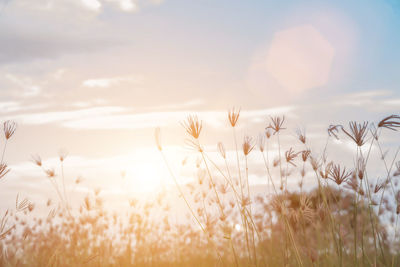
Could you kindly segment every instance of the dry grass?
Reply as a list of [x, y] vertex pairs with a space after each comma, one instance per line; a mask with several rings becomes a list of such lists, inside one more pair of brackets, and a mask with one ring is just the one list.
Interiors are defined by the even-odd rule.
[[[240, 122], [240, 110], [232, 109], [227, 116], [233, 135], [233, 152], [226, 151], [224, 143], [217, 143], [217, 153], [206, 152], [200, 140], [203, 134], [203, 122], [196, 116], [191, 116], [182, 124], [188, 135], [187, 143], [197, 153], [198, 160], [193, 168], [196, 174], [192, 182], [182, 183], [170, 166], [162, 145], [160, 129], [156, 129], [156, 145], [167, 166], [180, 198], [186, 208], [187, 219], [180, 223], [171, 219], [171, 209], [178, 209], [168, 203], [165, 192], [159, 193], [152, 202], [129, 200], [129, 209], [120, 214], [107, 210], [99, 190], [95, 190], [85, 198], [79, 210], [72, 209], [64, 178], [64, 161], [67, 156], [66, 152], [60, 152], [61, 175], [57, 176], [53, 169], [44, 167], [40, 156], [34, 156], [33, 161], [43, 172], [58, 195], [57, 208], [48, 200], [49, 213], [46, 218], [35, 218], [31, 212], [35, 206], [26, 199], [20, 201], [17, 197], [15, 210], [6, 211], [0, 225], [0, 234], [2, 251], [0, 261], [3, 266], [350, 266], [400, 266], [400, 243], [397, 231], [400, 195], [397, 178], [400, 174], [400, 162], [397, 158], [400, 147], [395, 147], [395, 152], [390, 159], [383, 153], [381, 140], [386, 132], [400, 130], [400, 116], [392, 115], [376, 123], [366, 122], [362, 123], [350, 122], [348, 128], [338, 124], [329, 126], [326, 145], [320, 153], [313, 151], [304, 130], [297, 130], [297, 140], [286, 146], [281, 145], [281, 136], [287, 132], [285, 117], [272, 117], [257, 141], [246, 135], [240, 147], [237, 137], [237, 127]], [[348, 140], [354, 143], [354, 163], [351, 167], [329, 160], [328, 151], [332, 138]], [[267, 186], [262, 193], [256, 193], [249, 181], [251, 154], [260, 153], [264, 166], [263, 171]], [[381, 179], [371, 175], [369, 166], [373, 153], [378, 153], [384, 170], [373, 170], [373, 174], [380, 171]], [[7, 122], [4, 126], [6, 142], [15, 131], [15, 124]], [[0, 171], [0, 178], [4, 177], [9, 170], [2, 160]], [[277, 156], [273, 159], [271, 147], [276, 147]], [[335, 153], [349, 153], [344, 149]], [[295, 181], [299, 184], [294, 187], [291, 181]], [[304, 182], [314, 185], [305, 187]]]

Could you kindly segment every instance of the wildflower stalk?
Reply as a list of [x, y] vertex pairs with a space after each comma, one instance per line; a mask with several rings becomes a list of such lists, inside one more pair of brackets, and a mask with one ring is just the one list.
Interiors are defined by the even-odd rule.
[[281, 147], [280, 142], [279, 131], [277, 134], [278, 146], [279, 162], [280, 177], [281, 183], [281, 189], [283, 192], [283, 182], [282, 171], [281, 156]]
[[339, 259], [341, 256], [341, 249], [338, 244], [335, 235], [335, 228], [334, 230], [335, 223], [333, 217], [332, 212], [326, 198], [326, 195], [324, 187], [321, 185], [320, 178], [317, 171], [315, 169], [314, 171], [318, 184], [318, 191], [321, 196], [322, 196], [322, 200], [326, 210], [329, 215], [330, 223], [330, 228], [333, 242], [334, 242], [337, 252]]
[[[251, 199], [250, 190], [249, 180], [248, 171], [248, 158], [246, 154], [245, 156], [245, 161], [246, 175], [248, 194], [248, 198], [250, 202], [249, 207], [249, 215], [251, 219], [252, 217]], [[254, 231], [253, 226], [251, 229], [250, 227], [252, 241], [253, 245], [253, 251], [254, 261], [257, 266], [257, 257], [256, 246], [255, 242]]]
[[[233, 128], [233, 135], [235, 146], [236, 156], [238, 172], [239, 182], [240, 189], [241, 195], [241, 200], [243, 200], [244, 199], [243, 188], [241, 173], [240, 167], [239, 156], [238, 147], [237, 143], [236, 132], [235, 127], [231, 127]], [[245, 218], [244, 220], [245, 224], [244, 222], [245, 236], [248, 254], [248, 258], [249, 262], [251, 262], [250, 249], [248, 238], [248, 229], [247, 224]], [[242, 214], [241, 212], [241, 216], [245, 216]]]
[[[399, 214], [396, 215], [395, 228], [393, 242], [393, 244], [396, 240], [397, 234], [397, 229]], [[395, 258], [395, 254], [392, 255], [392, 260], [391, 267], [395, 266], [394, 265]]]
[[209, 236], [207, 232], [204, 227], [199, 220], [193, 210], [185, 196], [179, 184], [178, 183], [176, 178], [170, 167], [166, 158], [163, 152], [163, 151], [160, 150], [163, 160], [166, 165], [171, 176], [180, 194], [184, 200], [185, 203], [193, 217], [203, 232], [206, 236], [210, 244], [215, 247], [215, 251], [219, 259], [224, 266], [222, 258], [217, 249], [217, 248], [214, 243]]
[[69, 211], [70, 209], [70, 205], [67, 193], [66, 194], [65, 178], [64, 172], [64, 168], [63, 159], [61, 162], [61, 169], [62, 179], [63, 191], [66, 203], [67, 210]]
[[269, 167], [268, 162], [265, 157], [264, 153], [262, 152], [261, 151], [263, 158], [264, 164], [267, 170], [267, 181], [270, 182], [271, 182], [275, 195], [279, 194], [278, 193], [275, 186], [274, 182], [273, 182]]
[[[236, 202], [238, 207], [239, 207], [239, 211], [242, 216], [241, 217], [243, 226], [244, 224], [248, 225], [250, 224], [253, 230], [256, 234], [258, 238], [258, 240], [262, 240], [251, 215], [249, 211], [244, 205], [241, 210], [240, 206], [241, 207], [242, 206], [240, 202], [240, 195], [236, 189], [235, 188], [232, 182], [222, 171], [216, 163], [210, 159], [208, 155], [204, 152], [203, 152], [205, 156], [213, 165], [218, 171], [227, 181], [229, 185], [230, 185], [233, 191]], [[263, 260], [265, 263], [265, 259], [263, 254], [262, 253]], [[261, 246], [263, 246], [264, 248], [264, 246], [261, 242]]]
[[[220, 198], [216, 189], [215, 184], [212, 178], [211, 172], [210, 171], [206, 160], [203, 151], [200, 151], [203, 161], [205, 164], [207, 172], [208, 172], [209, 180], [211, 184], [215, 194], [217, 201], [217, 203], [220, 209], [221, 215], [226, 218], [225, 214]], [[229, 241], [230, 241], [233, 252], [235, 258], [235, 262], [237, 262], [237, 256], [234, 247], [233, 242], [230, 235], [229, 236]], [[224, 223], [226, 223], [225, 221]], [[199, 145], [200, 147], [200, 144]]]
[[3, 150], [1, 160], [0, 164], [1, 163], [2, 165], [4, 158], [5, 154], [8, 141], [8, 138], [7, 140], [6, 138], [5, 143], [3, 147]]

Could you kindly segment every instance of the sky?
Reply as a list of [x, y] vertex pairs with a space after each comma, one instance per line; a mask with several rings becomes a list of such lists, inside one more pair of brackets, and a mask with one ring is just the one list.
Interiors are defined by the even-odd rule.
[[[203, 122], [202, 142], [213, 156], [217, 156], [217, 142], [223, 141], [231, 153], [233, 148], [231, 130], [228, 126], [227, 110], [235, 106], [242, 110], [238, 128], [240, 141], [244, 134], [256, 137], [269, 122], [268, 115], [285, 115], [287, 119], [288, 144], [295, 136], [295, 128], [304, 127], [318, 149], [324, 145], [329, 124], [346, 124], [349, 120], [376, 121], [400, 111], [400, 4], [396, 1], [322, 1], [153, 0], [0, 0], [0, 113], [2, 120], [15, 120], [18, 124], [18, 130], [8, 144], [5, 159], [12, 171], [0, 181], [3, 206], [13, 205], [17, 192], [43, 204], [54, 193], [42, 170], [32, 162], [31, 155], [40, 154], [47, 169], [54, 167], [60, 176], [59, 149], [69, 151], [64, 165], [68, 189], [85, 192], [91, 188], [99, 188], [108, 196], [142, 194], [150, 194], [157, 186], [170, 184], [167, 170], [154, 144], [154, 128], [160, 127], [167, 156], [176, 171], [188, 180], [193, 175], [191, 170], [183, 168], [181, 162], [187, 158], [193, 166], [197, 156], [184, 145], [185, 133], [180, 123], [188, 114], [197, 114]], [[251, 180], [253, 184], [263, 184], [257, 167], [261, 159], [254, 156]], [[398, 145], [398, 136], [388, 136], [388, 148]], [[83, 177], [82, 185], [74, 186], [76, 177]]]

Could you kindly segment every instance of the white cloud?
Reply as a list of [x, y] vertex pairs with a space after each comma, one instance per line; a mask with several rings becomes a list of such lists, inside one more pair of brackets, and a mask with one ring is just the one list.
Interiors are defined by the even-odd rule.
[[33, 86], [29, 86], [25, 88], [24, 96], [34, 96], [39, 95], [41, 91], [41, 87], [40, 87], [36, 85], [31, 85]]
[[362, 107], [366, 110], [382, 112], [392, 112], [400, 103], [400, 98], [393, 97], [393, 92], [386, 90], [371, 90], [369, 91], [363, 91], [355, 93], [343, 95], [339, 97], [335, 100], [331, 102], [337, 106]]
[[145, 4], [158, 5], [164, 2], [163, 0], [148, 0], [144, 1], [130, 0], [105, 0], [103, 1], [112, 3], [123, 12], [134, 12], [138, 11], [141, 7], [145, 5]]
[[6, 75], [5, 73], [5, 78], [10, 81], [18, 87], [22, 89], [23, 89], [23, 91], [22, 95], [28, 97], [39, 95], [41, 92], [41, 87], [33, 82], [29, 77], [25, 77], [19, 76], [13, 74], [7, 73]]
[[[227, 111], [206, 111], [196, 112], [192, 110], [184, 110], [169, 112], [153, 112], [133, 114], [121, 114], [121, 110], [114, 110], [110, 108], [100, 108], [97, 110], [89, 109], [78, 111], [59, 113], [61, 112], [42, 114], [33, 114], [25, 118], [24, 122], [37, 124], [42, 123], [59, 122], [63, 127], [82, 129], [129, 129], [152, 128], [159, 126], [171, 125], [175, 125], [180, 121], [184, 120], [188, 114], [197, 114], [199, 118], [211, 126], [217, 128], [222, 127], [226, 124], [227, 116]], [[281, 107], [283, 108], [246, 111], [241, 112], [241, 118], [253, 118], [252, 122], [260, 122], [253, 119], [256, 118], [264, 121], [268, 115], [281, 114], [287, 114], [295, 108], [293, 107]]]
[[88, 118], [93, 119], [100, 117], [105, 117], [110, 114], [126, 111], [126, 108], [120, 107], [96, 107], [92, 108], [69, 111], [45, 112], [37, 113], [21, 114], [13, 116], [11, 119], [21, 123], [35, 125], [39, 124], [60, 123], [67, 121], [80, 120]]
[[3, 114], [4, 113], [5, 113], [17, 111], [21, 110], [21, 106], [20, 103], [16, 102], [8, 101], [10, 102], [0, 102], [0, 108]]
[[93, 79], [89, 79], [82, 82], [82, 85], [86, 87], [100, 87], [104, 88], [119, 84], [123, 82], [138, 82], [142, 79], [138, 78], [135, 78], [127, 76], [122, 77], [104, 78]]
[[132, 0], [121, 0], [119, 1], [121, 9], [124, 11], [130, 12], [133, 11], [137, 10], [138, 7], [137, 6]]
[[[170, 125], [175, 125], [186, 118], [187, 114], [197, 114], [199, 118], [211, 126], [216, 128], [225, 126], [227, 119], [227, 111], [196, 111], [187, 109], [176, 111], [129, 113], [130, 109], [122, 107], [112, 106], [105, 106], [103, 107], [83, 108], [70, 111], [42, 112], [38, 113], [21, 114], [15, 115], [9, 118], [21, 123], [28, 125], [50, 124], [54, 123], [68, 128], [81, 129], [129, 129], [152, 128], [159, 126]], [[281, 114], [290, 115], [295, 108], [291, 106], [277, 108], [245, 111], [241, 112], [241, 117], [248, 119], [256, 123], [266, 119], [268, 115]], [[88, 107], [91, 103], [83, 102], [78, 102], [73, 105], [76, 107]], [[184, 103], [181, 107], [188, 107]]]
[[84, 6], [90, 9], [91, 10], [95, 11], [99, 11], [102, 6], [102, 4], [97, 0], [81, 0]]

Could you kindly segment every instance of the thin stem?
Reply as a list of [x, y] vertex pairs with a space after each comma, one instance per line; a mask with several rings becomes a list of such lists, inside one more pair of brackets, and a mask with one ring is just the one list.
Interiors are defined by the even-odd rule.
[[4, 158], [7, 145], [8, 141], [8, 139], [6, 139], [5, 142], [3, 149], [1, 160], [1, 163], [3, 163]]
[[217, 248], [213, 242], [210, 238], [207, 232], [199, 220], [191, 207], [182, 190], [178, 183], [176, 178], [170, 167], [166, 158], [163, 152], [161, 150], [160, 152], [164, 161], [173, 180], [180, 194], [184, 200], [187, 207], [197, 223], [203, 232], [206, 236], [211, 245], [215, 247], [215, 251], [219, 259], [224, 266], [224, 264], [221, 256], [217, 250]]

